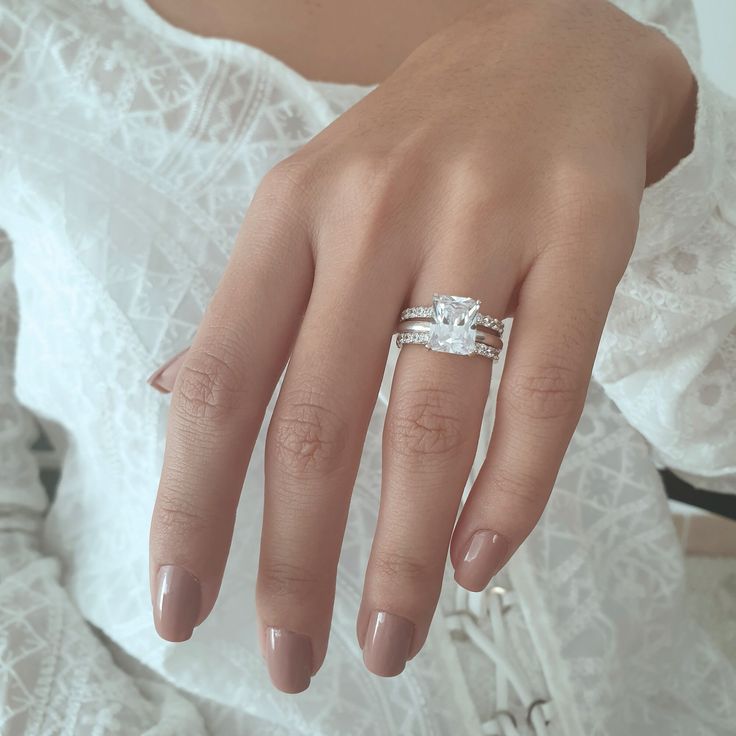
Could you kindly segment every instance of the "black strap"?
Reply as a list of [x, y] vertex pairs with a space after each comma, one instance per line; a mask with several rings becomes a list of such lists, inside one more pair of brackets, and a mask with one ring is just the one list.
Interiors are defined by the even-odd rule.
[[668, 497], [674, 500], [689, 504], [728, 518], [736, 520], [736, 487], [733, 493], [722, 493], [695, 488], [668, 470], [659, 471], [663, 479]]

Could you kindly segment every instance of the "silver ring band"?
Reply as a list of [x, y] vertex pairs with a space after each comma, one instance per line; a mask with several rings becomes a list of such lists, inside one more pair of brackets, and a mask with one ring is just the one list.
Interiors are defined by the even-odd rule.
[[[429, 319], [434, 319], [434, 307], [426, 306], [408, 307], [402, 311], [399, 318], [399, 322], [416, 318]], [[499, 336], [502, 336], [504, 328], [503, 322], [496, 318], [478, 313], [474, 318], [473, 327], [485, 327], [497, 332]]]
[[[432, 329], [432, 322], [425, 320], [416, 320], [412, 321], [405, 321], [399, 324], [397, 332], [403, 333], [424, 334], [429, 335]], [[495, 332], [484, 332], [476, 331], [476, 342], [494, 347], [500, 350], [503, 346], [501, 339], [497, 336]]]
[[[419, 344], [429, 348], [429, 333], [398, 332], [395, 339], [396, 345], [400, 348], [405, 344]], [[480, 355], [491, 359], [495, 361], [499, 361], [500, 351], [497, 347], [490, 346], [476, 340], [472, 354]]]

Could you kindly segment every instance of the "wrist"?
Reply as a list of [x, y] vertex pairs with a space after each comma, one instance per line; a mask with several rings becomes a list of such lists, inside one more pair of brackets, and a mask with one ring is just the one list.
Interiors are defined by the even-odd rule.
[[697, 97], [697, 81], [685, 57], [678, 47], [659, 31], [652, 29], [651, 51], [652, 87], [652, 102], [647, 157], [646, 186], [650, 185], [660, 180], [693, 150]]

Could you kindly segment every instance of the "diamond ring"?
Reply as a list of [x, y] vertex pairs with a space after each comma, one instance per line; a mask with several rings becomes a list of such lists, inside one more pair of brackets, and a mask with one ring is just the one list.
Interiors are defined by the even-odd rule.
[[396, 343], [399, 348], [405, 344], [420, 344], [431, 350], [461, 355], [478, 354], [498, 361], [503, 344], [500, 338], [503, 333], [504, 326], [501, 320], [480, 313], [480, 301], [473, 298], [438, 294], [434, 293], [432, 307], [425, 306], [411, 307], [401, 312], [396, 332]]

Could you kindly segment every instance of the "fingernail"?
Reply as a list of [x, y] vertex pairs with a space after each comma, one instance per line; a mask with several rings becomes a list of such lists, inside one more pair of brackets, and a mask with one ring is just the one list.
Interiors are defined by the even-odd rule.
[[172, 565], [160, 566], [157, 576], [157, 592], [154, 607], [154, 622], [159, 635], [168, 641], [179, 642], [189, 639], [199, 616], [201, 604], [201, 590], [199, 581], [185, 569]]
[[364, 663], [368, 670], [379, 676], [390, 677], [400, 674], [404, 669], [410, 651], [414, 630], [414, 624], [403, 617], [383, 611], [373, 611], [368, 624], [363, 652]]
[[510, 546], [507, 539], [494, 531], [481, 530], [474, 533], [467, 545], [460, 561], [456, 567], [454, 577], [457, 582], [466, 589], [477, 592], [483, 590], [489, 583], [492, 578], [501, 568], [506, 561]]
[[308, 636], [290, 631], [282, 628], [268, 627], [266, 631], [266, 661], [271, 680], [275, 687], [286, 693], [298, 693], [305, 690], [310, 686], [313, 657], [311, 640]]
[[189, 346], [172, 357], [156, 370], [147, 380], [151, 386], [163, 393], [170, 393], [173, 389], [174, 383], [183, 359], [189, 348]]

